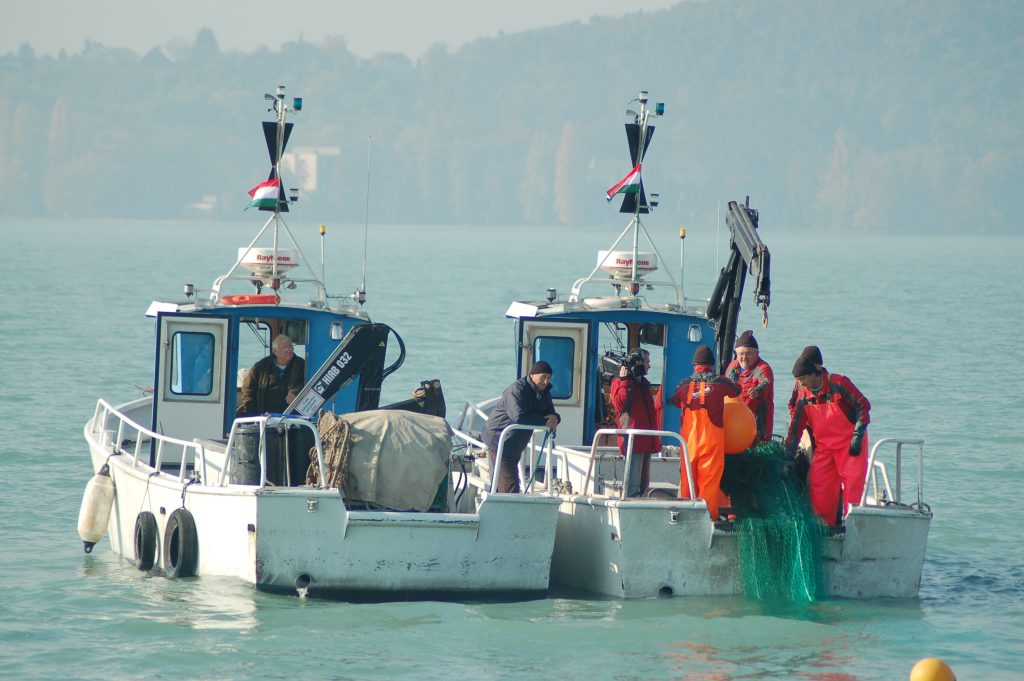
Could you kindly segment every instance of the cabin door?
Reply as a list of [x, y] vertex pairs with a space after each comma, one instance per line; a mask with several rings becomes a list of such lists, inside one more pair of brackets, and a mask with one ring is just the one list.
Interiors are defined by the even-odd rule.
[[521, 351], [522, 374], [526, 374], [535, 361], [546, 360], [553, 368], [551, 396], [555, 407], [561, 418], [557, 433], [557, 443], [571, 445], [582, 444], [584, 435], [586, 399], [586, 364], [588, 333], [588, 323], [524, 321]]
[[153, 430], [164, 435], [189, 440], [197, 437], [215, 439], [224, 438], [227, 393], [225, 373], [228, 344], [228, 319], [208, 316], [192, 316], [177, 314], [160, 314], [157, 321], [157, 362], [154, 392]]

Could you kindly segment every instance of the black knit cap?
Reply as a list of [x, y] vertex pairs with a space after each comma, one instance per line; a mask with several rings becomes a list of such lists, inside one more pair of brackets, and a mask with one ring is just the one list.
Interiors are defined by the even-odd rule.
[[714, 357], [711, 349], [705, 345], [699, 345], [695, 351], [693, 357], [693, 365], [713, 365], [714, 361]]
[[534, 363], [529, 372], [530, 375], [543, 374], [553, 375], [553, 371], [550, 364], [543, 360], [541, 360]]
[[745, 330], [737, 339], [734, 346], [735, 348], [748, 347], [756, 349], [759, 349], [758, 344], [753, 334], [752, 330]]
[[796, 359], [792, 372], [795, 378], [807, 375], [820, 375], [821, 371], [819, 367], [809, 356], [802, 355]]
[[811, 360], [815, 364], [820, 366], [824, 364], [821, 352], [819, 346], [809, 345], [804, 348], [804, 350], [800, 353], [800, 357], [805, 357]]

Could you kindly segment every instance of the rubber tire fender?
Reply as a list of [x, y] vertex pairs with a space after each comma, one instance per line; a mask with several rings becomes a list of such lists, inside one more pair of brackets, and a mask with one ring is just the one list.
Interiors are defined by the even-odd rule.
[[182, 507], [172, 512], [167, 522], [164, 535], [163, 550], [163, 555], [165, 574], [167, 578], [172, 579], [195, 576], [198, 562], [198, 541], [196, 528], [193, 516], [188, 510]]
[[151, 570], [154, 566], [159, 537], [158, 525], [154, 515], [150, 512], [144, 511], [138, 514], [134, 530], [134, 546], [136, 567], [142, 571]]

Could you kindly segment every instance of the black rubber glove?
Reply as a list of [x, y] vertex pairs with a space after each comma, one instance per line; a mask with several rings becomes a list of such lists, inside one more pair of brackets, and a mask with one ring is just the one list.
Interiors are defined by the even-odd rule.
[[850, 456], [857, 457], [861, 455], [863, 435], [855, 432], [851, 440], [849, 452]]

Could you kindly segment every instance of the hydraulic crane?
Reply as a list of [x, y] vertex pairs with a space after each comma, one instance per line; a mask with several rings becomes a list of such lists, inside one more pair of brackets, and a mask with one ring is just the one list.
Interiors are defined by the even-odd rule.
[[770, 253], [758, 235], [758, 211], [749, 207], [749, 195], [743, 205], [731, 200], [727, 206], [726, 223], [730, 231], [730, 253], [728, 261], [721, 271], [708, 305], [706, 314], [716, 330], [715, 353], [718, 360], [718, 371], [723, 373], [731, 359], [745, 278], [748, 271], [754, 280], [754, 303], [762, 309], [762, 324], [767, 328], [767, 311], [770, 304]]

